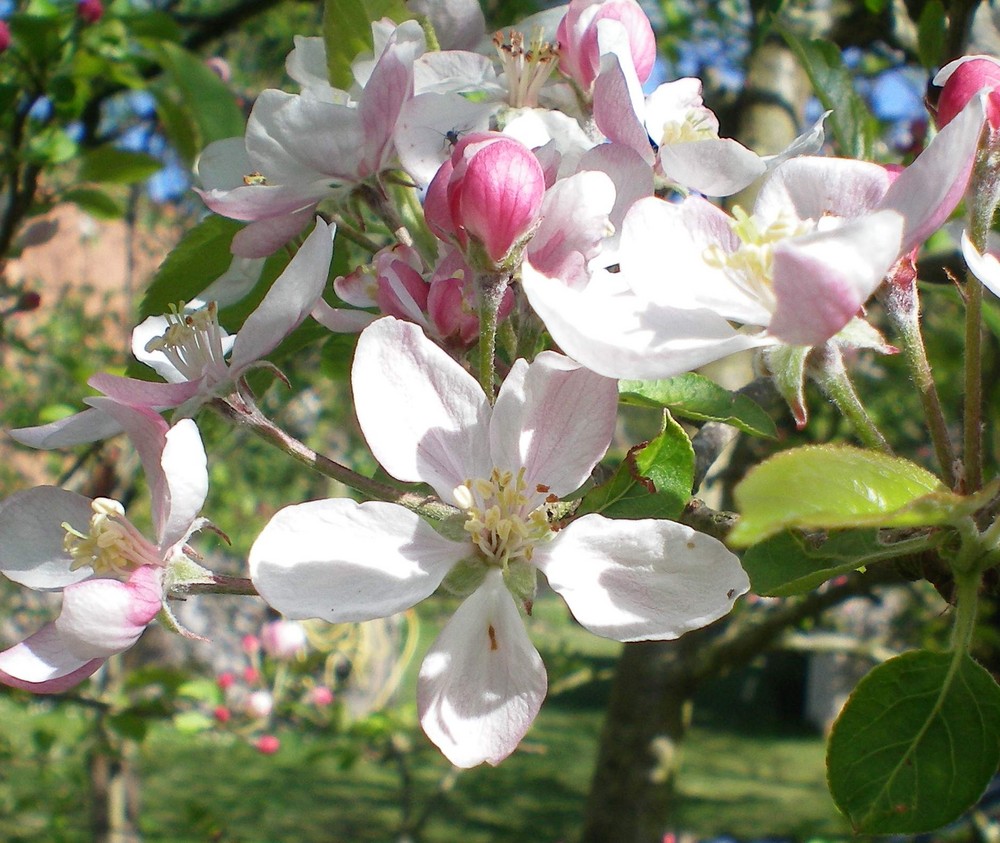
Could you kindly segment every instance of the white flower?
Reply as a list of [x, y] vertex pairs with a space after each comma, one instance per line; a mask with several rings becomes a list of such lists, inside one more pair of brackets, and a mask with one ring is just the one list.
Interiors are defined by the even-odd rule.
[[553, 352], [542, 353], [532, 364], [517, 360], [492, 407], [475, 380], [412, 324], [385, 317], [365, 330], [359, 340], [353, 371], [356, 412], [371, 449], [388, 473], [405, 482], [425, 482], [464, 513], [464, 538], [456, 541], [437, 532], [413, 512], [395, 504], [328, 499], [287, 507], [273, 517], [250, 551], [251, 577], [262, 596], [275, 608], [293, 618], [319, 617], [335, 623], [383, 617], [410, 607], [442, 586], [466, 598], [428, 653], [418, 677], [418, 705], [423, 729], [454, 764], [465, 767], [501, 761], [515, 749], [538, 711], [547, 687], [545, 669], [521, 622], [519, 605], [530, 613], [538, 570], [563, 597], [579, 622], [597, 634], [623, 641], [673, 638], [724, 615], [749, 584], [737, 560], [720, 542], [671, 521], [615, 521], [591, 513], [554, 532], [546, 507], [581, 486], [607, 449], [614, 429], [617, 399], [615, 384]]

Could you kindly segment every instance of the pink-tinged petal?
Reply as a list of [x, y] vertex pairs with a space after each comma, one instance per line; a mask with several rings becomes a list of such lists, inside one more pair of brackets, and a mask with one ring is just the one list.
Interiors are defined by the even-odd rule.
[[422, 93], [404, 104], [395, 131], [395, 145], [403, 168], [421, 185], [429, 184], [443, 162], [450, 157], [453, 141], [470, 132], [486, 131], [489, 127], [489, 118], [494, 106], [490, 103], [473, 102], [457, 93]]
[[708, 196], [729, 196], [742, 190], [766, 172], [766, 163], [756, 154], [733, 139], [708, 139], [675, 143], [660, 146], [658, 153], [660, 166], [665, 176], [675, 183]]
[[265, 218], [252, 222], [234, 236], [231, 246], [231, 251], [235, 256], [247, 258], [265, 258], [302, 232], [313, 218], [317, 202], [311, 202], [292, 213]]
[[658, 145], [662, 144], [668, 128], [681, 126], [690, 121], [700, 129], [718, 137], [719, 122], [715, 114], [704, 105], [702, 80], [695, 77], [684, 77], [660, 85], [646, 98], [645, 123], [651, 137]]
[[616, 233], [615, 239], [619, 239], [622, 223], [630, 207], [640, 199], [653, 196], [654, 190], [654, 179], [652, 167], [635, 151], [620, 144], [609, 143], [596, 146], [582, 156], [579, 165], [580, 171], [596, 171], [603, 172], [611, 178], [615, 188], [615, 202], [609, 216]]
[[[333, 193], [333, 187], [328, 177], [310, 182], [293, 184], [241, 184], [232, 188], [209, 190], [194, 188], [210, 210], [232, 219], [249, 222], [275, 220], [302, 214]], [[312, 219], [307, 213], [306, 219]]]
[[962, 253], [970, 270], [982, 284], [988, 288], [995, 295], [1000, 296], [1000, 262], [994, 254], [981, 254], [972, 243], [967, 232], [963, 231], [961, 241]]
[[897, 213], [886, 211], [853, 220], [838, 229], [816, 232], [779, 243], [774, 252], [773, 287], [776, 299], [775, 310], [768, 327], [771, 334], [786, 343], [794, 345], [820, 345], [846, 326], [882, 281], [898, 256], [904, 221]]
[[317, 218], [316, 226], [255, 310], [248, 316], [236, 337], [230, 362], [233, 378], [237, 377], [249, 365], [265, 356], [280, 344], [283, 339], [304, 321], [320, 298], [326, 283], [332, 258], [333, 238], [336, 228]]
[[179, 406], [198, 394], [202, 383], [202, 378], [189, 381], [166, 383], [147, 381], [104, 373], [99, 373], [88, 379], [88, 385], [98, 390], [117, 403], [135, 407], [144, 407], [156, 410], [172, 409]]
[[[199, 431], [194, 421], [188, 418], [180, 420], [167, 431], [160, 461], [167, 500], [163, 516], [155, 524], [157, 543], [164, 550], [188, 539], [193, 525], [198, 518], [208, 492], [208, 477], [207, 458]], [[154, 513], [157, 502], [154, 497]]]
[[537, 546], [533, 559], [555, 590], [563, 596], [577, 620], [597, 635], [622, 641], [672, 639], [724, 616], [730, 611], [736, 598], [747, 591], [750, 583], [737, 558], [721, 542], [681, 524], [663, 520], [611, 520], [599, 515], [586, 515], [557, 533], [551, 542]]
[[62, 610], [54, 625], [64, 647], [75, 658], [83, 660], [105, 658], [128, 649], [137, 641], [146, 627], [156, 616], [162, 605], [162, 569], [152, 566], [143, 566], [131, 574], [128, 583], [110, 579], [94, 579], [72, 585], [64, 589]]
[[322, 618], [331, 622], [353, 622], [385, 617], [406, 609], [433, 593], [452, 566], [471, 553], [471, 545], [444, 539], [414, 513], [398, 505], [380, 502], [357, 503], [348, 499], [327, 499], [289, 506], [276, 513], [253, 544], [249, 556], [250, 575], [259, 593], [269, 605], [290, 618]]
[[646, 163], [652, 164], [655, 157], [642, 117], [643, 112], [642, 97], [637, 78], [629, 79], [629, 70], [623, 67], [618, 55], [609, 53], [602, 57], [600, 74], [594, 84], [594, 120], [596, 125], [610, 141], [624, 145], [639, 154]]
[[944, 86], [938, 99], [935, 121], [940, 128], [950, 123], [969, 101], [984, 89], [989, 92], [988, 115], [990, 124], [995, 127], [1000, 123], [996, 91], [1000, 85], [1000, 64], [995, 57], [983, 55], [975, 55], [962, 57], [944, 66], [933, 79], [933, 85]]
[[900, 255], [905, 254], [921, 244], [944, 223], [964, 196], [985, 121], [985, 106], [983, 97], [973, 97], [957, 117], [937, 134], [924, 152], [895, 179], [878, 208], [898, 211], [905, 218], [905, 227], [900, 248]]
[[363, 155], [357, 174], [363, 178], [378, 172], [388, 164], [392, 153], [392, 137], [402, 106], [413, 94], [413, 63], [418, 45], [413, 41], [399, 41], [394, 36], [378, 61], [366, 85], [358, 106], [358, 113], [364, 133], [364, 144]]
[[356, 411], [363, 433], [375, 457], [391, 475], [406, 482], [429, 482], [443, 499], [454, 504], [453, 489], [470, 479], [489, 475], [489, 430], [490, 407], [479, 384], [460, 365], [426, 337], [417, 325], [386, 317], [366, 328], [359, 339], [352, 374]]
[[827, 216], [854, 218], [870, 212], [884, 197], [892, 179], [884, 167], [868, 162], [840, 158], [806, 157], [789, 160], [775, 168], [761, 188], [754, 209], [754, 214], [769, 223], [791, 209], [800, 220], [820, 220]]
[[590, 171], [580, 173], [557, 182], [545, 195], [541, 208], [541, 221], [528, 245], [528, 252], [534, 268], [550, 277], [556, 277], [571, 286], [577, 286], [587, 280], [587, 263], [599, 253], [602, 241], [614, 231], [608, 219], [615, 202], [615, 185], [605, 173]]
[[105, 662], [104, 658], [80, 659], [70, 653], [54, 623], [50, 623], [24, 641], [0, 653], [0, 683], [39, 694], [59, 693], [77, 685], [98, 670]]
[[244, 184], [243, 178], [253, 171], [254, 167], [247, 153], [244, 137], [233, 137], [212, 142], [201, 152], [195, 164], [195, 171], [201, 187], [195, 189], [200, 194], [204, 191], [225, 191]]
[[546, 693], [547, 679], [543, 663], [528, 637], [514, 601], [504, 585], [499, 570], [491, 570], [484, 582], [459, 608], [440, 634], [425, 658], [419, 673], [417, 695], [421, 724], [426, 734], [455, 766], [466, 768], [486, 762], [494, 766], [511, 754], [532, 724]]
[[591, 282], [586, 289], [574, 290], [539, 273], [526, 261], [522, 267], [522, 286], [530, 303], [562, 351], [591, 370], [608, 377], [646, 379], [666, 378], [689, 371], [739, 351], [768, 344], [774, 341], [762, 335], [749, 335], [738, 332], [720, 315], [709, 309], [677, 309], [641, 298], [608, 276]]
[[121, 433], [123, 429], [114, 419], [102, 411], [94, 409], [89, 409], [49, 424], [17, 429], [8, 431], [11, 438], [24, 445], [40, 449], [55, 449], [102, 440]]
[[337, 308], [333, 308], [321, 298], [316, 304], [311, 312], [311, 316], [318, 322], [329, 330], [336, 333], [359, 333], [378, 318], [376, 315], [362, 311]]
[[522, 467], [526, 468], [525, 479], [530, 491], [541, 483], [559, 497], [579, 488], [608, 449], [614, 432], [618, 399], [616, 381], [591, 372], [556, 352], [542, 352], [530, 365], [518, 360], [499, 391], [490, 424], [491, 452], [495, 466], [516, 472]]
[[90, 566], [71, 571], [72, 560], [62, 545], [67, 531], [61, 526], [64, 522], [85, 535], [88, 531], [92, 512], [90, 499], [78, 494], [55, 487], [43, 486], [18, 492], [0, 502], [0, 572], [13, 581], [36, 590], [57, 590], [81, 581], [94, 574]]

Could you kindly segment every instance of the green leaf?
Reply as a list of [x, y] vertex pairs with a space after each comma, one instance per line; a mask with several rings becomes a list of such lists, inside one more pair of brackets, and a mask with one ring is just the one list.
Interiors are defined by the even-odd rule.
[[371, 22], [388, 16], [398, 24], [413, 17], [400, 0], [324, 0], [323, 32], [330, 83], [336, 88], [347, 89], [354, 83], [350, 65], [360, 53], [373, 51]]
[[147, 719], [139, 712], [126, 710], [108, 716], [105, 721], [106, 725], [114, 732], [123, 737], [139, 742], [145, 738], [149, 728]]
[[827, 753], [828, 781], [834, 800], [860, 834], [913, 834], [934, 830], [956, 819], [976, 802], [997, 770], [1000, 759], [1000, 689], [987, 671], [965, 654], [959, 655], [953, 671], [953, 655], [912, 650], [875, 668], [860, 682], [834, 725]]
[[843, 446], [808, 446], [779, 453], [750, 471], [733, 492], [740, 520], [727, 538], [735, 546], [749, 546], [787, 528], [830, 529], [870, 526], [914, 527], [946, 524], [982, 505], [979, 498], [963, 498], [947, 490], [934, 475], [912, 462], [873, 451]]
[[152, 38], [160, 40], [180, 41], [183, 34], [181, 27], [172, 16], [164, 12], [150, 9], [138, 10], [132, 10], [118, 15], [118, 19], [125, 25], [130, 36], [136, 38]]
[[123, 204], [102, 191], [94, 189], [78, 188], [64, 193], [61, 200], [73, 203], [90, 215], [102, 219], [121, 219], [125, 213], [125, 208]]
[[244, 135], [246, 119], [233, 94], [223, 81], [196, 55], [173, 43], [160, 41], [155, 50], [167, 75], [180, 93], [180, 105], [191, 117], [198, 134], [198, 149], [203, 148], [213, 141]]
[[577, 510], [578, 515], [599, 512], [608, 517], [629, 519], [650, 518], [677, 518], [690, 500], [694, 471], [694, 453], [690, 441], [679, 424], [669, 417], [666, 430], [650, 442], [633, 447], [610, 480], [586, 494]]
[[180, 732], [186, 734], [192, 734], [212, 729], [215, 725], [215, 721], [207, 715], [198, 711], [185, 711], [175, 715], [173, 719], [174, 727]]
[[841, 154], [851, 158], [870, 159], [874, 140], [879, 134], [878, 122], [857, 90], [851, 72], [844, 64], [840, 50], [836, 44], [819, 39], [800, 39], [784, 26], [777, 24], [776, 28], [798, 58], [811, 82], [814, 92], [824, 108], [832, 111], [828, 121]]
[[809, 592], [828, 580], [881, 560], [908, 554], [914, 550], [913, 545], [905, 541], [894, 545], [881, 543], [878, 529], [866, 529], [807, 535], [797, 532], [785, 531], [749, 548], [742, 558], [742, 564], [750, 579], [752, 591], [761, 596], [783, 597]]
[[241, 227], [240, 223], [217, 216], [210, 216], [189, 231], [159, 267], [141, 303], [139, 316], [140, 320], [152, 315], [161, 314], [168, 311], [170, 306], [193, 298], [228, 268], [232, 260], [230, 249], [232, 238]]
[[749, 434], [774, 438], [777, 434], [774, 422], [766, 412], [751, 399], [743, 395], [726, 390], [704, 376], [692, 373], [664, 380], [654, 381], [623, 380], [619, 382], [620, 401], [625, 404], [668, 409], [673, 415], [696, 421], [719, 421], [733, 426]]
[[918, 23], [918, 56], [922, 65], [928, 69], [941, 66], [946, 46], [946, 40], [949, 28], [945, 9], [940, 0], [929, 0], [920, 12]]
[[39, 165], [57, 165], [66, 163], [76, 157], [78, 150], [78, 144], [64, 130], [56, 126], [47, 126], [31, 137], [28, 142], [26, 151], [28, 160]]
[[160, 171], [163, 166], [162, 162], [148, 154], [115, 148], [109, 144], [89, 151], [84, 155], [79, 178], [85, 181], [122, 184], [131, 184], [143, 181]]
[[223, 701], [222, 692], [218, 684], [213, 680], [206, 678], [198, 678], [185, 682], [177, 688], [176, 696], [200, 701], [211, 705], [220, 705]]

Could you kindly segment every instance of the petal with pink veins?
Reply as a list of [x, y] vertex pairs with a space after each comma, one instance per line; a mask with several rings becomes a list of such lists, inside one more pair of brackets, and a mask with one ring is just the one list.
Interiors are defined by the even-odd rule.
[[518, 610], [497, 569], [493, 569], [479, 588], [465, 600], [439, 635], [424, 660], [418, 678], [418, 709], [423, 730], [455, 766], [466, 768], [485, 762], [496, 765], [512, 753], [532, 724], [546, 693], [547, 679], [543, 663], [528, 637]]

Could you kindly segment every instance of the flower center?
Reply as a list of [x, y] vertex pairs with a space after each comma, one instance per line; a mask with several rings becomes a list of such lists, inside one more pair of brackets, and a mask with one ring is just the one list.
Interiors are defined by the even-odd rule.
[[488, 479], [469, 480], [455, 490], [455, 498], [467, 515], [464, 528], [478, 548], [487, 565], [508, 569], [512, 563], [530, 563], [535, 545], [549, 539], [552, 535], [544, 507], [536, 506], [540, 490], [528, 490], [524, 478], [525, 469], [521, 468], [516, 475], [494, 468]]
[[703, 108], [691, 108], [685, 114], [683, 120], [664, 124], [662, 137], [659, 142], [659, 146], [668, 146], [674, 144], [711, 139], [719, 139], [710, 110]]
[[539, 92], [554, 68], [557, 55], [551, 44], [542, 40], [541, 30], [535, 31], [526, 49], [524, 35], [514, 30], [509, 30], [509, 44], [505, 39], [502, 31], [495, 32], [493, 41], [508, 81], [509, 95], [509, 104], [512, 108], [537, 107]]
[[91, 518], [89, 532], [85, 534], [78, 531], [65, 521], [61, 526], [66, 532], [63, 543], [64, 549], [72, 558], [71, 571], [90, 565], [98, 575], [125, 575], [144, 565], [161, 565], [162, 561], [157, 550], [134, 526], [125, 516], [124, 507], [117, 501], [105, 498], [97, 498], [92, 501], [93, 514]]
[[202, 376], [214, 369], [226, 368], [221, 329], [217, 317], [217, 303], [211, 302], [206, 306], [191, 313], [183, 313], [184, 305], [171, 306], [171, 313], [164, 315], [169, 325], [163, 334], [148, 341], [144, 349], [149, 352], [158, 351], [163, 353], [174, 367], [189, 381]]
[[774, 221], [762, 228], [759, 220], [749, 215], [739, 206], [733, 206], [730, 224], [740, 243], [736, 250], [728, 252], [718, 245], [709, 246], [704, 253], [704, 259], [708, 265], [725, 270], [731, 280], [770, 309], [774, 309], [775, 301], [772, 287], [773, 277], [774, 246], [780, 241], [807, 233], [812, 230], [813, 226], [798, 219], [791, 211], [783, 210]]

